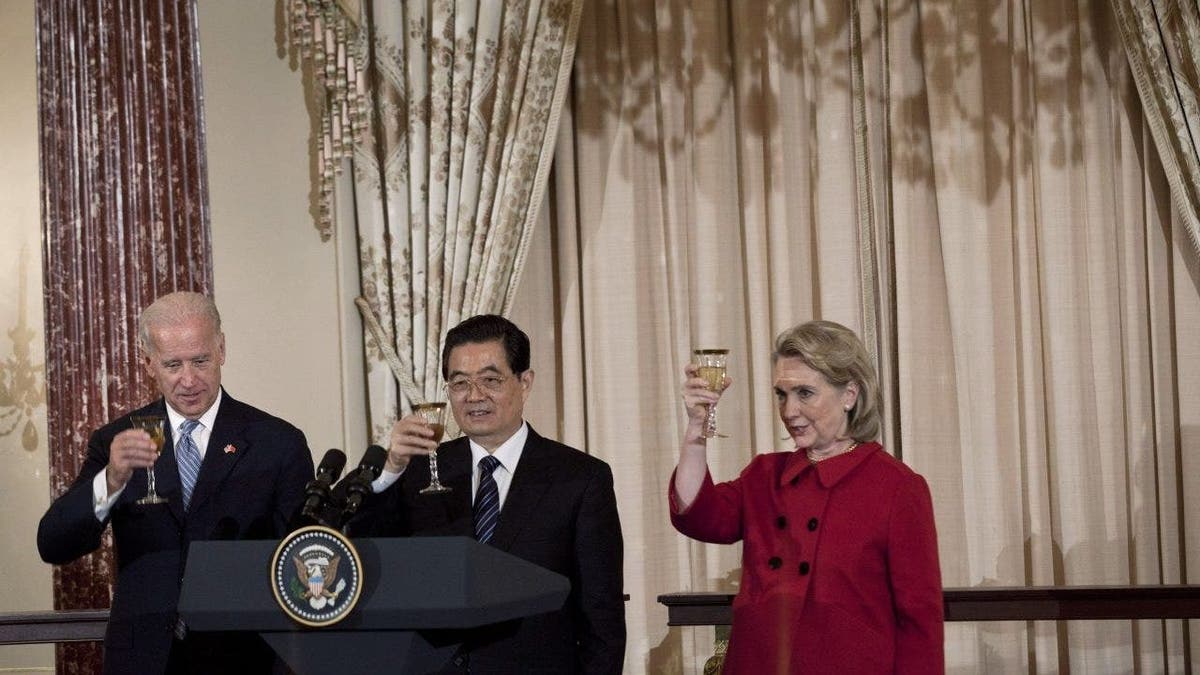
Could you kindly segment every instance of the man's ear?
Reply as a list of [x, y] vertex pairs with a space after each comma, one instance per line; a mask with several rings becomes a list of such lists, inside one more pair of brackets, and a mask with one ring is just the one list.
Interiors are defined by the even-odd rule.
[[153, 358], [152, 353], [143, 342], [139, 341], [138, 344], [138, 357], [141, 364], [147, 373], [153, 378], [155, 374], [153, 366]]

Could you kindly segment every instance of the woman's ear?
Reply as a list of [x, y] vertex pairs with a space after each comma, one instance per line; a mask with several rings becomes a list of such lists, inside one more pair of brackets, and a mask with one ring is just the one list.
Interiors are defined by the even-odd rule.
[[858, 395], [858, 385], [856, 381], [851, 381], [845, 385], [842, 394], [843, 409], [847, 412], [853, 409], [856, 404]]

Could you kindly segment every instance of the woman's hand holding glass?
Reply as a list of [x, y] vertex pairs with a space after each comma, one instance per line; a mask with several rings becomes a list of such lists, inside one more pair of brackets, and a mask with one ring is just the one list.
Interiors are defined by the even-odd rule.
[[674, 482], [677, 506], [685, 511], [696, 497], [707, 473], [706, 440], [714, 435], [712, 427], [712, 415], [719, 400], [733, 380], [723, 374], [720, 380], [711, 380], [707, 377], [712, 371], [701, 371], [702, 365], [695, 360], [684, 366], [685, 379], [682, 386], [682, 397], [689, 420], [682, 442]]
[[732, 381], [725, 373], [722, 366], [719, 379], [713, 377], [712, 368], [695, 361], [686, 364], [684, 370], [686, 379], [683, 384], [682, 393], [684, 403], [689, 419], [689, 429], [698, 428], [703, 439], [723, 435], [716, 433], [715, 422], [715, 411], [717, 403]]

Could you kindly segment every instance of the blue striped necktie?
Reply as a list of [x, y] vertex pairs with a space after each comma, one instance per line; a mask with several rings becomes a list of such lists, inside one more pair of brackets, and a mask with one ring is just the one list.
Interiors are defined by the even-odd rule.
[[176, 457], [182, 486], [184, 507], [187, 510], [196, 483], [201, 463], [199, 448], [192, 437], [192, 432], [201, 425], [197, 420], [184, 420], [181, 426], [181, 437], [176, 446]]
[[492, 538], [498, 522], [500, 508], [498, 487], [493, 475], [494, 470], [500, 465], [500, 461], [493, 456], [489, 455], [479, 460], [480, 478], [474, 506], [474, 527], [477, 540], [485, 544]]

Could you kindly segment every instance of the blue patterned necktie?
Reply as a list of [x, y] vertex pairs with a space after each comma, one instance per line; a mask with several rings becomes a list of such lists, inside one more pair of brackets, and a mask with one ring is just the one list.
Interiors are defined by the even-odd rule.
[[197, 420], [184, 420], [181, 426], [181, 437], [176, 446], [176, 457], [182, 486], [184, 507], [187, 510], [196, 483], [201, 463], [199, 448], [192, 437], [192, 432], [201, 425]]
[[497, 526], [500, 508], [498, 487], [493, 476], [494, 470], [500, 465], [500, 461], [493, 456], [489, 455], [479, 460], [480, 478], [474, 506], [474, 527], [477, 540], [482, 543], [487, 543], [492, 537]]

